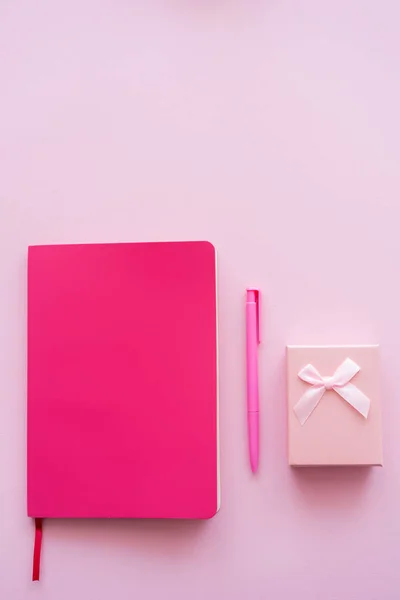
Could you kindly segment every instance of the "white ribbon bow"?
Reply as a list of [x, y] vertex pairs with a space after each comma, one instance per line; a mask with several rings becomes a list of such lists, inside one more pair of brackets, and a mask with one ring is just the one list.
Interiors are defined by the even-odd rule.
[[322, 398], [326, 390], [333, 390], [338, 394], [365, 418], [367, 418], [370, 406], [370, 399], [354, 385], [349, 382], [360, 370], [360, 367], [348, 357], [337, 369], [332, 377], [323, 377], [313, 365], [309, 364], [299, 371], [298, 375], [301, 380], [312, 385], [310, 389], [305, 392], [294, 407], [294, 411], [302, 426], [305, 423]]

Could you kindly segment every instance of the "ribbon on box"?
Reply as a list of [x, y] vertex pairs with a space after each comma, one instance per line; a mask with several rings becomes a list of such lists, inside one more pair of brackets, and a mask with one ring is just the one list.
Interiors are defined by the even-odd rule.
[[309, 364], [299, 371], [298, 376], [301, 380], [313, 386], [305, 392], [294, 407], [294, 411], [302, 426], [305, 423], [319, 403], [327, 390], [333, 390], [365, 418], [369, 417], [370, 399], [359, 389], [354, 384], [350, 383], [351, 379], [360, 371], [360, 367], [351, 359], [347, 357], [337, 369], [333, 375], [329, 377], [323, 377], [313, 365]]

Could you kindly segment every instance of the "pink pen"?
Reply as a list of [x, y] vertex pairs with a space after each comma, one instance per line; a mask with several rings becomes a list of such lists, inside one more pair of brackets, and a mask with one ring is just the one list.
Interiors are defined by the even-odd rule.
[[258, 346], [260, 342], [260, 325], [259, 321], [260, 305], [260, 292], [256, 289], [247, 289], [246, 304], [246, 347], [247, 369], [247, 400], [248, 422], [249, 447], [251, 470], [255, 473], [258, 467], [259, 453], [259, 403], [258, 380]]

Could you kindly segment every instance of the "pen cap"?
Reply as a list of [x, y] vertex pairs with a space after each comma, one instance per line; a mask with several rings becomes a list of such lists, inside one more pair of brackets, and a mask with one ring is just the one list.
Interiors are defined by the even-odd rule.
[[257, 343], [260, 344], [260, 291], [255, 288], [247, 288], [246, 293], [246, 303], [256, 303], [257, 326]]
[[246, 301], [249, 302], [253, 302], [257, 303], [258, 301], [258, 290], [254, 289], [247, 289], [247, 294]]

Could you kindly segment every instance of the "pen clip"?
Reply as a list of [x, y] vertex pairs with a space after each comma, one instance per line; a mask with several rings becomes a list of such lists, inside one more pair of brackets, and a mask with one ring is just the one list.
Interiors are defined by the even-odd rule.
[[256, 306], [256, 323], [257, 343], [259, 344], [261, 343], [260, 328], [260, 299], [261, 295], [259, 290], [255, 288], [247, 288], [247, 301], [255, 302]]

